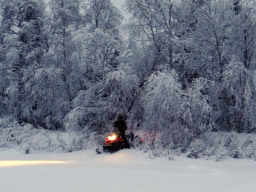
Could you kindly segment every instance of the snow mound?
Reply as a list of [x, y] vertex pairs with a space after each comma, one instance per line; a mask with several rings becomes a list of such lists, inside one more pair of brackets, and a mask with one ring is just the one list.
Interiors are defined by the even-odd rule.
[[32, 125], [28, 124], [20, 125], [16, 122], [9, 118], [0, 118], [0, 148], [17, 148], [25, 153], [36, 152], [68, 152], [77, 151], [83, 149], [87, 149], [95, 147], [95, 134], [91, 133], [92, 134], [87, 134], [80, 132], [72, 132], [50, 131], [42, 129], [35, 129]]
[[208, 133], [204, 134], [199, 138], [192, 142], [189, 149], [190, 152], [188, 156], [194, 158], [198, 158], [203, 156], [212, 157], [216, 158], [216, 160], [221, 160], [226, 157], [230, 157], [239, 159], [240, 158], [250, 158], [255, 159], [256, 157], [256, 134], [237, 133], [233, 132], [229, 133], [219, 132], [215, 132], [217, 133]]

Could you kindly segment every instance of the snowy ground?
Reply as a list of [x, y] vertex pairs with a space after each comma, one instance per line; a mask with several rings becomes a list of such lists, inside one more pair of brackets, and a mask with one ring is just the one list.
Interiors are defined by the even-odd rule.
[[149, 159], [147, 154], [132, 150], [126, 150], [111, 154], [96, 155], [94, 151], [82, 151], [73, 153], [57, 154], [31, 154], [27, 155], [14, 151], [0, 151], [0, 180], [1, 192], [172, 192], [256, 192], [256, 161], [250, 160], [241, 160], [229, 159], [224, 161], [218, 162], [208, 160], [195, 160], [182, 157], [175, 157], [175, 160], [170, 161], [165, 158]]

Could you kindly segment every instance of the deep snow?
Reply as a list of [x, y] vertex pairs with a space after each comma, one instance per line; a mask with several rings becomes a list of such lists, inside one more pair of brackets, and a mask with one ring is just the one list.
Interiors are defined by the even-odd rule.
[[[14, 151], [7, 150], [0, 152], [0, 180], [1, 192], [99, 192], [200, 192], [256, 192], [256, 161], [246, 159], [244, 160], [228, 159], [224, 161], [217, 162], [210, 160], [197, 159], [197, 160], [181, 157], [177, 157], [171, 161], [164, 158], [149, 159], [147, 154], [133, 150], [125, 150], [112, 154], [108, 154], [96, 155], [94, 151], [83, 151], [71, 153], [53, 154], [31, 154], [27, 155]], [[14, 162], [24, 164], [9, 167], [5, 167], [10, 160], [13, 165]], [[24, 165], [25, 161], [29, 164]]]

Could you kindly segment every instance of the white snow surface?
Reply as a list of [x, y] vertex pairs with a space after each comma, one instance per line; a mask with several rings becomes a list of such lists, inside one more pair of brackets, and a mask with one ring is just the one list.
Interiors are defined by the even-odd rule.
[[[256, 192], [256, 186], [255, 180], [256, 176], [256, 161], [247, 159], [229, 159], [217, 162], [211, 160], [199, 159], [190, 159], [180, 156], [170, 160], [163, 158], [150, 159], [147, 154], [133, 150], [125, 150], [112, 154], [106, 154], [96, 155], [95, 151], [89, 150], [70, 153], [53, 154], [55, 153], [25, 154], [11, 150], [0, 151], [0, 180], [1, 192], [94, 192], [192, 192]], [[18, 164], [11, 166], [7, 166], [7, 163]]]

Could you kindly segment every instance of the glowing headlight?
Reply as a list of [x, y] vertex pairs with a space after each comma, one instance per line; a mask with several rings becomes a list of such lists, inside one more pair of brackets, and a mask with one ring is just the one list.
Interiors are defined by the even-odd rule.
[[117, 135], [110, 135], [109, 137], [108, 135], [108, 140], [113, 141], [117, 139]]

